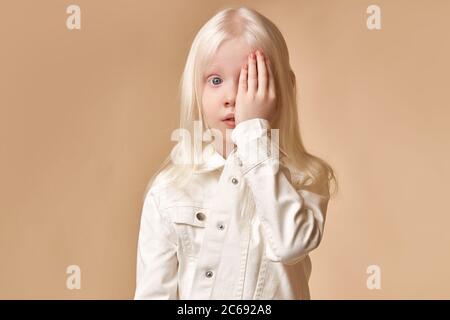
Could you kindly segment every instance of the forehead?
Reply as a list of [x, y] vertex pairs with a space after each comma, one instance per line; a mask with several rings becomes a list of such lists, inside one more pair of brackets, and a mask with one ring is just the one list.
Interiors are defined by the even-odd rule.
[[219, 47], [215, 54], [211, 58], [210, 62], [205, 70], [209, 70], [229, 68], [240, 70], [241, 66], [247, 61], [247, 57], [252, 49], [250, 45], [245, 41], [241, 39], [232, 39], [223, 42]]

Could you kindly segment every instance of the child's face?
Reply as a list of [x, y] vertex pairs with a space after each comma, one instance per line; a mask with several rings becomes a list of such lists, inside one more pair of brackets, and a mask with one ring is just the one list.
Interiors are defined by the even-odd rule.
[[210, 65], [206, 66], [206, 71], [203, 77], [203, 92], [202, 97], [203, 113], [205, 120], [211, 128], [219, 129], [225, 139], [224, 143], [231, 143], [231, 131], [235, 126], [234, 122], [224, 121], [228, 114], [235, 112], [235, 102], [238, 89], [239, 79], [241, 68], [248, 60], [248, 55], [252, 49], [244, 40], [238, 39], [233, 39], [222, 43], [215, 55], [212, 58]]

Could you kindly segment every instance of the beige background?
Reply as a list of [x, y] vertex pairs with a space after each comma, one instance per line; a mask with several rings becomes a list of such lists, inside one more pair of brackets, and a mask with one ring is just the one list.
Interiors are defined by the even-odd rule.
[[[0, 12], [0, 107], [0, 171], [0, 298], [129, 299], [134, 295], [136, 248], [142, 197], [147, 181], [171, 149], [170, 133], [178, 126], [177, 88], [187, 53], [196, 32], [216, 11], [230, 4], [245, 4], [260, 11], [278, 25], [287, 41], [298, 82], [302, 135], [310, 151], [328, 160], [336, 170], [341, 189], [337, 197], [331, 201], [322, 244], [312, 255], [313, 273], [310, 283], [312, 299], [373, 299], [450, 298], [450, 245], [448, 193], [450, 144], [449, 66], [450, 41], [448, 36], [450, 1], [366, 1], [362, 0], [318, 1], [155, 1], [75, 1], [81, 8], [81, 30], [68, 30], [65, 25], [67, 7], [72, 1], [7, 1]], [[382, 30], [370, 32], [366, 27], [366, 7], [377, 3], [382, 9]], [[67, 290], [66, 285], [66, 267], [72, 264], [80, 265], [82, 273], [80, 290]], [[368, 290], [366, 269], [370, 264], [381, 267], [381, 290]]]

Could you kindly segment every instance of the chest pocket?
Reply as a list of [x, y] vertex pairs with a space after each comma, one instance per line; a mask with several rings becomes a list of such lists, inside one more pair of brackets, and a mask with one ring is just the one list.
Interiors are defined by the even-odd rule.
[[175, 206], [170, 209], [169, 215], [177, 233], [178, 238], [181, 245], [181, 249], [185, 255], [193, 258], [198, 257], [204, 236], [206, 224], [208, 217], [208, 211], [206, 208], [195, 206]]

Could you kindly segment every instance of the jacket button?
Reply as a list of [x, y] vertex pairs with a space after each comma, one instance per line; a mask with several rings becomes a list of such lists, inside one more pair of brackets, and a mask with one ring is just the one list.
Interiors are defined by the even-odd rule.
[[222, 230], [226, 227], [221, 223], [220, 222], [217, 226], [217, 228], [220, 230]]
[[205, 276], [208, 278], [211, 278], [213, 276], [213, 272], [210, 270], [209, 270], [205, 272]]
[[238, 182], [238, 180], [237, 179], [233, 177], [231, 181], [232, 183], [236, 185]]
[[200, 212], [197, 212], [196, 214], [196, 218], [201, 221], [202, 221], [206, 218], [205, 217], [204, 213]]

